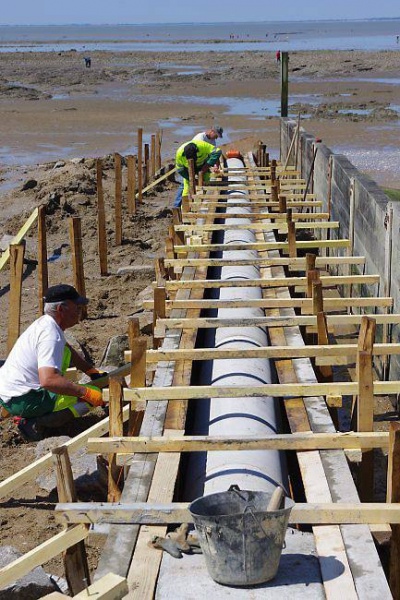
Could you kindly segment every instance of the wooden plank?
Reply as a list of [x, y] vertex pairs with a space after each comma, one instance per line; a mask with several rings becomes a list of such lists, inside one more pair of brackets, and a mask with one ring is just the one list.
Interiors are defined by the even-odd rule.
[[39, 310], [38, 311], [40, 317], [43, 313], [44, 303], [44, 296], [48, 288], [48, 275], [47, 252], [47, 248], [46, 215], [46, 207], [41, 205], [38, 209], [38, 306]]
[[[165, 259], [165, 265], [169, 267], [179, 267], [190, 266], [194, 267], [203, 266], [226, 266], [233, 265], [237, 266], [256, 265], [267, 267], [276, 266], [287, 266], [290, 268], [298, 270], [306, 270], [306, 262], [305, 258], [295, 257], [297, 258], [285, 257], [279, 258], [264, 258], [242, 259], [211, 258], [201, 259], [200, 258], [170, 259]], [[316, 264], [317, 267], [323, 267], [341, 265], [361, 265], [365, 264], [365, 257], [317, 257]]]
[[[154, 181], [147, 186], [143, 188], [142, 192], [143, 194], [150, 190], [156, 186], [161, 182], [169, 177], [176, 171], [176, 167], [174, 167]], [[138, 199], [139, 195], [139, 193], [136, 194], [136, 199]]]
[[[169, 388], [163, 388], [155, 387], [126, 389], [125, 394], [125, 400], [129, 401], [136, 400], [150, 401], [167, 400], [192, 399], [253, 397], [266, 396], [281, 398], [293, 396], [298, 397], [326, 396], [332, 393], [332, 383], [292, 383], [290, 384], [268, 384], [257, 386], [185, 386]], [[400, 381], [375, 381], [373, 386], [374, 395], [396, 394], [400, 386]], [[335, 382], [335, 393], [343, 395], [353, 395], [358, 393], [358, 382]]]
[[[74, 278], [74, 286], [81, 296], [86, 296], [85, 277], [84, 273], [83, 252], [82, 242], [81, 219], [80, 217], [71, 217], [69, 220], [69, 228], [72, 257], [72, 266]], [[87, 314], [87, 307], [82, 305], [81, 312], [83, 319]]]
[[122, 158], [119, 153], [115, 153], [114, 156], [115, 185], [114, 213], [115, 217], [115, 245], [120, 246], [122, 243]]
[[120, 576], [114, 573], [109, 573], [92, 584], [84, 591], [74, 596], [74, 600], [120, 600], [125, 597], [128, 592], [128, 586], [126, 578]]
[[[400, 502], [400, 481], [399, 477], [400, 459], [400, 423], [390, 423], [389, 438], [389, 450], [387, 480], [387, 502]], [[391, 591], [394, 599], [400, 598], [400, 572], [399, 568], [400, 554], [400, 525], [393, 525], [390, 543], [389, 574], [389, 579]]]
[[127, 158], [127, 205], [129, 214], [134, 215], [136, 214], [136, 179], [137, 161], [137, 157], [133, 155], [129, 155]]
[[[256, 250], [260, 251], [277, 250], [288, 251], [290, 245], [286, 242], [257, 242], [253, 243], [245, 244], [240, 243], [236, 244], [190, 244], [190, 251], [200, 252], [234, 250]], [[339, 239], [337, 240], [324, 240], [298, 241], [297, 244], [298, 249], [338, 248], [347, 248], [350, 240], [344, 239]], [[188, 252], [188, 246], [183, 246], [177, 245], [174, 249], [177, 254]]]
[[106, 222], [103, 186], [103, 179], [102, 160], [97, 158], [96, 163], [97, 196], [97, 237], [100, 268], [100, 273], [103, 277], [108, 274], [107, 253], [108, 255]]
[[[123, 392], [121, 382], [111, 376], [109, 386], [109, 419], [109, 433], [110, 437], [123, 435], [123, 418], [122, 414], [123, 408]], [[107, 496], [108, 502], [117, 502], [121, 499], [120, 480], [121, 477], [123, 483], [123, 472], [121, 468], [117, 466], [115, 453], [110, 452], [108, 458], [108, 494]]]
[[10, 255], [10, 244], [19, 244], [22, 240], [31, 227], [35, 222], [38, 216], [38, 208], [35, 208], [27, 220], [17, 233], [12, 239], [8, 247], [2, 254], [0, 260], [0, 271], [4, 267], [8, 260]]
[[[193, 212], [185, 213], [183, 220], [185, 222], [192, 222], [198, 219], [204, 219], [205, 216], [214, 219], [224, 220], [232, 218], [243, 218], [243, 213], [225, 213], [208, 211], [206, 212]], [[329, 220], [329, 214], [321, 212], [306, 213], [304, 212], [293, 212], [292, 215], [293, 221], [302, 221]], [[251, 219], [256, 221], [261, 220], [272, 220], [276, 222], [282, 221], [286, 221], [286, 217], [282, 214], [270, 212], [251, 212]]]
[[[288, 223], [260, 223], [256, 222], [252, 223], [248, 223], [232, 224], [183, 224], [174, 226], [176, 231], [185, 232], [190, 231], [194, 229], [197, 232], [224, 231], [279, 231], [279, 233], [288, 233]], [[296, 230], [311, 229], [339, 229], [339, 222], [329, 221], [326, 222], [322, 221], [320, 222], [301, 223], [297, 222], [294, 224]], [[247, 215], [242, 215], [242, 218], [247, 217]]]
[[86, 525], [80, 524], [65, 530], [36, 547], [19, 558], [0, 569], [0, 586], [5, 587], [24, 576], [35, 568], [47, 562], [71, 546], [85, 539], [88, 535], [89, 531]]
[[[3, 498], [31, 481], [51, 466], [53, 461], [51, 452], [48, 453], [11, 476], [0, 482], [0, 498]], [[109, 419], [108, 417], [94, 425], [65, 443], [64, 446], [71, 452], [75, 452], [86, 444], [88, 438], [94, 435], [102, 436], [109, 431]], [[127, 420], [129, 413], [129, 407], [124, 407], [124, 420]]]
[[139, 204], [143, 202], [143, 129], [138, 127], [137, 134], [137, 171], [138, 175], [137, 177], [138, 191], [136, 197], [138, 200]]
[[[87, 503], [57, 504], [55, 508], [56, 520], [61, 522], [90, 524], [95, 523], [137, 523], [143, 525], [165, 525], [173, 523], [189, 523], [193, 522], [187, 503], [154, 504], [150, 503], [112, 504], [97, 502]], [[289, 520], [289, 524], [326, 525], [365, 524], [373, 523], [378, 524], [400, 524], [400, 504], [396, 503], [327, 503], [296, 503], [293, 508]]]
[[376, 448], [389, 449], [389, 434], [385, 432], [365, 432], [363, 433], [319, 433], [277, 434], [273, 436], [256, 437], [252, 436], [234, 436], [230, 437], [214, 436], [179, 436], [137, 437], [110, 436], [109, 438], [91, 438], [88, 442], [88, 452], [104, 454], [109, 453], [172, 452], [232, 451], [243, 450], [294, 450], [298, 451], [307, 450], [338, 449], [367, 449]]
[[[197, 308], [201, 309], [212, 308], [233, 308], [246, 306], [268, 308], [302, 308], [304, 312], [312, 312], [312, 300], [307, 298], [263, 298], [261, 299], [232, 300], [222, 299], [191, 299], [185, 300], [175, 299], [166, 301], [166, 305], [167, 309], [176, 308]], [[325, 310], [341, 310], [351, 306], [359, 308], [374, 307], [391, 307], [393, 304], [393, 298], [389, 297], [370, 297], [352, 298], [324, 298], [324, 306]], [[152, 309], [154, 305], [153, 301], [144, 301], [142, 304], [145, 309]]]
[[[188, 328], [199, 328], [203, 329], [221, 327], [246, 327], [250, 326], [265, 327], [280, 327], [307, 326], [314, 327], [318, 325], [317, 316], [311, 315], [301, 315], [294, 317], [252, 317], [240, 319], [241, 318], [220, 318], [214, 317], [173, 319], [175, 318], [160, 319], [156, 322], [159, 328], [173, 329]], [[349, 315], [328, 315], [326, 318], [329, 326], [348, 325], [360, 325], [363, 317], [362, 315]], [[400, 315], [396, 314], [384, 314], [375, 316], [377, 325], [381, 324], [395, 324], [399, 322]]]
[[20, 322], [22, 295], [23, 263], [25, 251], [25, 244], [11, 244], [9, 248], [10, 250], [10, 282], [9, 305], [8, 323], [7, 344], [7, 354], [9, 354], [20, 334]]
[[[69, 588], [73, 594], [77, 594], [90, 585], [90, 574], [84, 541], [82, 540], [66, 549], [63, 558], [65, 573]], [[60, 502], [76, 502], [77, 499], [72, 470], [68, 452], [65, 446], [61, 446], [52, 450], [53, 457], [56, 469], [58, 498]]]

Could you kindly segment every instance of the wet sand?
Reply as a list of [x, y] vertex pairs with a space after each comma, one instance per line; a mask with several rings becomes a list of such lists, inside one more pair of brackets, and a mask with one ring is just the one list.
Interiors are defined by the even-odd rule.
[[[27, 165], [76, 156], [99, 156], [113, 152], [135, 152], [137, 127], [143, 127], [146, 142], [159, 127], [163, 132], [163, 154], [172, 157], [177, 146], [198, 131], [216, 122], [225, 129], [224, 143], [232, 143], [244, 137], [253, 136], [264, 141], [276, 156], [279, 150], [279, 119], [280, 69], [273, 52], [180, 52], [163, 54], [151, 52], [91, 52], [92, 68], [84, 67], [83, 53], [72, 51], [56, 53], [22, 52], [1, 54], [2, 72], [0, 80], [0, 117], [3, 122], [0, 176], [8, 180], [10, 166]], [[289, 110], [293, 117], [302, 112], [304, 129], [320, 137], [334, 150], [347, 153], [353, 150], [362, 167], [383, 185], [400, 187], [400, 176], [395, 165], [393, 169], [383, 168], [396, 159], [399, 129], [400, 93], [398, 74], [398, 51], [367, 52], [351, 51], [326, 51], [322, 52], [297, 52], [290, 55], [290, 87]], [[386, 158], [376, 165], [381, 153]]]

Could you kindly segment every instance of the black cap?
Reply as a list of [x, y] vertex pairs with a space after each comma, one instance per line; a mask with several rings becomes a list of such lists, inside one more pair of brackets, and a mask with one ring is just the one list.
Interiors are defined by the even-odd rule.
[[219, 126], [214, 126], [212, 129], [217, 133], [219, 138], [222, 138], [223, 136], [223, 128]]
[[87, 298], [80, 295], [76, 289], [72, 286], [67, 284], [60, 284], [53, 286], [49, 287], [44, 297], [45, 303], [55, 303], [70, 300], [78, 304], [86, 305], [89, 302]]
[[190, 159], [196, 159], [198, 151], [198, 149], [195, 143], [191, 142], [191, 143], [186, 144], [183, 151], [185, 158]]

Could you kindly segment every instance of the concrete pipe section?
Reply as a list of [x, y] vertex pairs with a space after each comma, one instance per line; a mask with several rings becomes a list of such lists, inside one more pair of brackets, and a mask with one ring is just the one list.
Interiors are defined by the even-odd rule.
[[[287, 489], [287, 480], [286, 469], [282, 463], [282, 454], [276, 451], [243, 451], [211, 452], [207, 454], [204, 495], [227, 490], [231, 484], [237, 484], [242, 489], [271, 492], [278, 483]], [[232, 398], [210, 399], [209, 436], [268, 436], [278, 432], [279, 422], [277, 401], [272, 398], [261, 396], [252, 398]], [[228, 360], [222, 359], [213, 361], [212, 370], [212, 385], [241, 386], [255, 386], [271, 383], [273, 375], [270, 362], [266, 359], [246, 359]], [[215, 348], [244, 349], [268, 345], [268, 337], [264, 328], [258, 327], [217, 328], [215, 336]], [[221, 267], [220, 280], [232, 280], [232, 287], [220, 289], [220, 299], [251, 299], [262, 298], [262, 288], [250, 287], [235, 288], [234, 281], [259, 278], [260, 270], [255, 266], [233, 266]], [[235, 190], [235, 184], [245, 182], [245, 177], [234, 175], [229, 177], [231, 184], [227, 198], [226, 213], [242, 213], [243, 217], [226, 218], [225, 224], [251, 224], [251, 206], [246, 192]], [[220, 308], [218, 312], [218, 318], [247, 318], [265, 315], [262, 308]], [[224, 244], [246, 243], [250, 244], [257, 240], [253, 230], [225, 230]], [[232, 260], [236, 258], [247, 259], [255, 258], [259, 255], [255, 250], [227, 251], [223, 252], [222, 257]], [[244, 165], [240, 159], [228, 159], [228, 167], [239, 168]], [[243, 201], [243, 207], [229, 207], [230, 202], [236, 204]]]

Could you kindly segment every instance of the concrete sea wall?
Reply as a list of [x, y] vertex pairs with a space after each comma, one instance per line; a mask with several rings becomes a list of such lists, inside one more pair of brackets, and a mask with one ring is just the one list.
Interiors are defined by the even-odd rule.
[[[316, 193], [316, 198], [322, 202], [322, 211], [330, 213], [332, 221], [339, 221], [340, 227], [329, 231], [322, 230], [321, 237], [328, 236], [332, 239], [345, 238], [350, 240], [350, 249], [330, 250], [331, 254], [364, 256], [366, 260], [364, 270], [365, 274], [380, 274], [380, 283], [373, 286], [352, 287], [352, 294], [390, 296], [394, 298], [393, 312], [400, 312], [400, 206], [389, 198], [378, 185], [367, 176], [359, 171], [344, 155], [336, 154], [329, 148], [301, 128], [298, 142], [293, 143], [289, 164], [295, 164], [297, 155], [297, 165], [303, 177], [307, 182], [315, 155], [314, 168], [307, 191]], [[285, 160], [296, 130], [296, 121], [288, 119], [281, 119], [281, 159]], [[400, 379], [400, 358], [392, 357], [386, 374], [391, 379]], [[360, 272], [357, 267], [340, 267], [332, 272], [346, 274]], [[392, 328], [392, 342], [398, 342], [400, 337], [399, 324]], [[350, 289], [347, 285], [344, 294], [349, 295]], [[375, 365], [380, 369], [381, 365]]]

